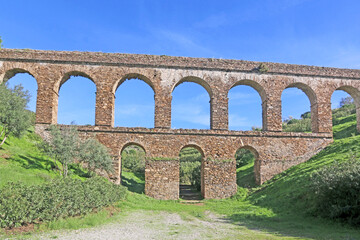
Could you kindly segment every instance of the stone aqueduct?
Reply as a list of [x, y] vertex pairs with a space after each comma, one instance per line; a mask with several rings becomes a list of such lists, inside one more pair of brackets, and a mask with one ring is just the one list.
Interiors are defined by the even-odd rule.
[[[255, 154], [256, 160], [254, 169], [257, 183], [261, 184], [275, 175], [296, 164], [303, 162], [332, 142], [331, 94], [338, 89], [346, 91], [353, 97], [357, 106], [358, 130], [360, 130], [359, 118], [360, 88], [360, 70], [329, 68], [273, 63], [262, 64], [266, 70], [261, 72], [261, 63], [255, 62], [232, 60], [126, 54], [1, 49], [0, 54], [0, 81], [5, 81], [19, 73], [28, 73], [36, 79], [38, 86], [36, 110], [36, 131], [43, 136], [48, 125], [57, 123], [58, 92], [62, 84], [72, 76], [83, 76], [93, 81], [96, 86], [96, 103], [95, 126], [79, 126], [79, 130], [84, 137], [95, 136], [112, 151], [116, 173], [109, 178], [119, 183], [121, 171], [121, 150], [130, 144], [140, 145], [146, 153], [145, 191], [147, 195], [161, 199], [179, 199], [179, 165], [178, 156], [181, 149], [188, 146], [194, 146], [203, 154], [202, 171], [202, 193], [205, 198], [226, 198], [236, 193], [236, 168], [234, 156], [236, 151], [242, 147], [249, 149]], [[154, 92], [155, 100], [155, 128], [136, 128], [114, 127], [114, 96], [116, 90], [126, 79], [138, 78], [150, 85]], [[183, 82], [195, 82], [204, 87], [210, 95], [211, 117], [211, 130], [180, 129], [171, 129], [171, 110], [172, 90]], [[228, 91], [236, 85], [247, 85], [253, 87], [261, 95], [262, 105], [263, 131], [228, 131]], [[282, 132], [281, 105], [281, 95], [283, 90], [290, 87], [297, 87], [307, 94], [311, 104], [312, 133], [302, 133]]]

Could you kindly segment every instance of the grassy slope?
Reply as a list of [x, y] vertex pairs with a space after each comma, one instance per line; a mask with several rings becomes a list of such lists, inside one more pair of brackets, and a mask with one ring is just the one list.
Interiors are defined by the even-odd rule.
[[19, 139], [14, 137], [9, 137], [0, 151], [0, 187], [5, 185], [9, 181], [20, 181], [30, 185], [33, 184], [38, 184], [58, 176], [51, 169], [52, 163], [47, 156], [43, 155], [39, 150], [36, 145], [41, 141], [38, 136], [33, 133], [33, 130], [29, 130], [24, 136]]
[[[45, 155], [39, 150], [38, 145], [42, 140], [39, 136], [35, 134], [33, 128], [31, 128], [20, 138], [10, 137], [8, 138], [0, 151], [0, 188], [10, 181], [20, 181], [30, 185], [43, 183], [51, 179], [59, 177], [59, 173], [53, 170], [54, 162], [49, 157]], [[81, 175], [86, 174], [82, 170], [75, 166], [70, 168], [72, 178], [82, 178]]]

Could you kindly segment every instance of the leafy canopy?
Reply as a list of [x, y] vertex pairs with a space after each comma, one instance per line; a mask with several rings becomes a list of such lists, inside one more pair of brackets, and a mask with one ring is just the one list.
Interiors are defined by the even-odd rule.
[[24, 91], [23, 87], [20, 85], [15, 86], [13, 89], [9, 88], [8, 85], [4, 83], [0, 85], [0, 124], [2, 128], [1, 134], [0, 134], [3, 139], [0, 146], [4, 143], [7, 137], [11, 134], [16, 137], [20, 137], [31, 125], [31, 114], [26, 108], [30, 98], [28, 91]]

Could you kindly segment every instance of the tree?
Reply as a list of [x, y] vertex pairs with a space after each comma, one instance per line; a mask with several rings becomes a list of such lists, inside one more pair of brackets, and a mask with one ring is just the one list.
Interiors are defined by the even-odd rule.
[[79, 137], [77, 129], [75, 126], [70, 126], [62, 128], [53, 124], [49, 129], [50, 137], [43, 146], [42, 144], [42, 149], [45, 153], [54, 158], [55, 166], [57, 169], [57, 160], [63, 165], [62, 174], [64, 178], [68, 175], [68, 165], [74, 163], [85, 163], [85, 165], [89, 171], [95, 173], [96, 170], [103, 170], [108, 173], [113, 172], [112, 159], [107, 148], [95, 139], [88, 139], [82, 141]]
[[347, 96], [349, 97], [341, 98], [340, 103], [340, 107], [343, 107], [345, 105], [349, 105], [354, 103], [353, 98], [351, 96]]
[[113, 161], [111, 156], [109, 153], [108, 149], [97, 140], [93, 138], [92, 138], [85, 140], [81, 145], [80, 161], [85, 163], [85, 164], [87, 168], [90, 172], [95, 173], [96, 170], [101, 170], [105, 171], [109, 173], [113, 172]]
[[0, 36], [0, 50], [2, 46], [2, 40]]
[[3, 138], [0, 144], [0, 148], [3, 145], [7, 138], [11, 134], [15, 136], [15, 137], [19, 137], [30, 127], [31, 123], [31, 114], [26, 109], [28, 103], [30, 99], [29, 91], [24, 91], [23, 87], [20, 85], [15, 86], [12, 90], [5, 84], [0, 84], [0, 124], [2, 128], [0, 135]]
[[49, 130], [50, 134], [50, 137], [47, 141], [47, 145], [43, 148], [43, 151], [55, 159], [55, 165], [57, 160], [62, 164], [63, 168], [62, 173], [65, 178], [68, 174], [68, 165], [74, 162], [79, 156], [79, 139], [76, 127], [72, 126], [61, 129], [58, 126], [52, 125]]

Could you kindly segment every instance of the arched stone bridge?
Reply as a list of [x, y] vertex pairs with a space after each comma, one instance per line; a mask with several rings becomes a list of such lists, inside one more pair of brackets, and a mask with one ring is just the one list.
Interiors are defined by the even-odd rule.
[[[120, 181], [121, 161], [120, 154], [123, 148], [130, 144], [135, 144], [144, 148], [147, 157], [145, 179], [145, 191], [147, 195], [162, 199], [177, 199], [179, 195], [179, 163], [178, 158], [180, 150], [187, 146], [194, 146], [203, 154], [202, 171], [202, 193], [205, 198], [222, 198], [232, 196], [236, 191], [236, 179], [235, 152], [242, 147], [249, 149], [256, 155], [255, 170], [256, 181], [260, 184], [293, 165], [303, 162], [332, 142], [331, 94], [338, 89], [346, 91], [354, 98], [356, 104], [359, 130], [360, 70], [329, 68], [272, 63], [264, 63], [234, 60], [213, 59], [127, 54], [2, 49], [0, 53], [0, 81], [5, 81], [18, 73], [29, 73], [37, 80], [38, 88], [36, 110], [36, 128], [38, 133], [43, 134], [48, 124], [57, 124], [58, 93], [62, 84], [72, 76], [85, 76], [96, 84], [96, 103], [95, 126], [78, 126], [84, 136], [95, 136], [113, 151], [116, 173], [111, 178], [116, 182]], [[114, 95], [116, 90], [125, 80], [132, 78], [139, 78], [151, 86], [155, 96], [155, 128], [136, 128], [114, 127]], [[211, 130], [171, 129], [171, 101], [173, 88], [184, 82], [195, 82], [204, 87], [210, 95], [211, 115]], [[248, 85], [257, 90], [262, 100], [263, 131], [228, 131], [228, 91], [236, 85]], [[283, 90], [290, 87], [296, 87], [305, 92], [311, 102], [311, 111], [312, 133], [300, 133], [282, 132], [281, 105], [281, 95]]]

